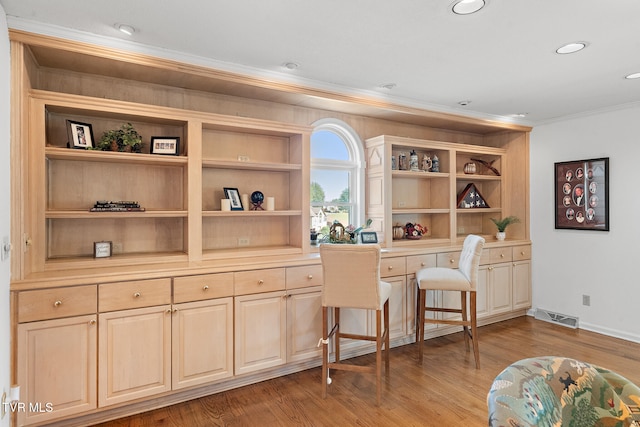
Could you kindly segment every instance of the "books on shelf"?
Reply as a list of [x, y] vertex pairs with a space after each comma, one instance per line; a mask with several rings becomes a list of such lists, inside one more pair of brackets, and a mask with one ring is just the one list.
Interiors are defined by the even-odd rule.
[[141, 207], [137, 201], [108, 201], [98, 200], [90, 210], [92, 212], [116, 212], [145, 211], [145, 208]]

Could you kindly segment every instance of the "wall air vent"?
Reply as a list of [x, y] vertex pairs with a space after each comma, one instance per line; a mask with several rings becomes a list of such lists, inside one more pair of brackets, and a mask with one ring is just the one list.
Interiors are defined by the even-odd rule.
[[567, 315], [553, 312], [546, 310], [537, 308], [535, 312], [535, 319], [546, 321], [558, 324], [569, 327], [574, 329], [578, 329], [579, 318], [577, 317]]

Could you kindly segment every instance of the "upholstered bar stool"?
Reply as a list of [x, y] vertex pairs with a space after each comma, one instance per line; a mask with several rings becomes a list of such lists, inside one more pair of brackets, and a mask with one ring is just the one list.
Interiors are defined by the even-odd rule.
[[[469, 349], [469, 337], [472, 341], [476, 368], [480, 367], [477, 331], [476, 306], [476, 292], [480, 259], [485, 240], [481, 237], [474, 235], [468, 235], [464, 241], [459, 263], [458, 269], [435, 267], [422, 269], [416, 272], [416, 280], [418, 287], [417, 309], [416, 316], [416, 340], [419, 351], [419, 361], [422, 362], [423, 356], [424, 327], [425, 323], [459, 325], [463, 326], [465, 345]], [[426, 306], [426, 290], [459, 291], [461, 296], [461, 308], [432, 307]], [[440, 313], [458, 313], [462, 316], [460, 320], [441, 318]], [[436, 312], [435, 318], [426, 318], [425, 312]], [[470, 299], [469, 315], [467, 315], [467, 293]]]
[[[384, 345], [385, 369], [389, 373], [389, 298], [391, 291], [391, 285], [380, 280], [380, 245], [322, 244], [320, 248], [324, 280], [322, 299], [323, 334], [321, 342], [323, 346], [322, 381], [322, 397], [326, 398], [328, 385], [331, 381], [329, 377], [329, 369], [376, 373], [377, 405], [381, 404], [382, 362], [382, 349]], [[376, 316], [376, 335], [363, 335], [340, 332], [340, 308], [349, 308], [375, 310]], [[376, 366], [365, 366], [343, 363], [340, 359], [340, 339], [352, 339], [372, 341], [376, 342]], [[335, 350], [335, 362], [329, 362], [329, 338], [334, 338]], [[329, 332], [329, 310], [334, 312], [334, 324]]]

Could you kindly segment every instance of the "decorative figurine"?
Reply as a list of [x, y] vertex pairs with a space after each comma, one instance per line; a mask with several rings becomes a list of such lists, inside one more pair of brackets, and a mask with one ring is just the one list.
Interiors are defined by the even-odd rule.
[[412, 150], [410, 153], [410, 170], [413, 171], [419, 171], [418, 155], [416, 154], [415, 150]]
[[433, 159], [432, 160], [432, 166], [431, 171], [434, 172], [439, 172], [439, 160], [437, 155], [434, 155]]
[[422, 170], [426, 172], [429, 172], [431, 169], [432, 165], [432, 161], [430, 157], [426, 154], [423, 155], [422, 164]]
[[258, 191], [254, 191], [251, 195], [251, 201], [252, 205], [251, 210], [263, 210], [265, 209], [261, 206], [264, 200], [264, 196], [262, 192]]

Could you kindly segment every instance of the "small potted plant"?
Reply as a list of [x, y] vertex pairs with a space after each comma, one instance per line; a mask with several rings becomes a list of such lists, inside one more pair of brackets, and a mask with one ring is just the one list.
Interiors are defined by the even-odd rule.
[[104, 151], [133, 152], [140, 153], [142, 148], [142, 137], [135, 129], [131, 123], [127, 123], [122, 125], [120, 129], [104, 131], [101, 139], [97, 145], [96, 149]]
[[508, 225], [520, 222], [519, 218], [515, 216], [510, 216], [500, 219], [491, 218], [498, 230], [496, 234], [496, 238], [501, 241], [505, 239], [506, 235], [505, 231]]

